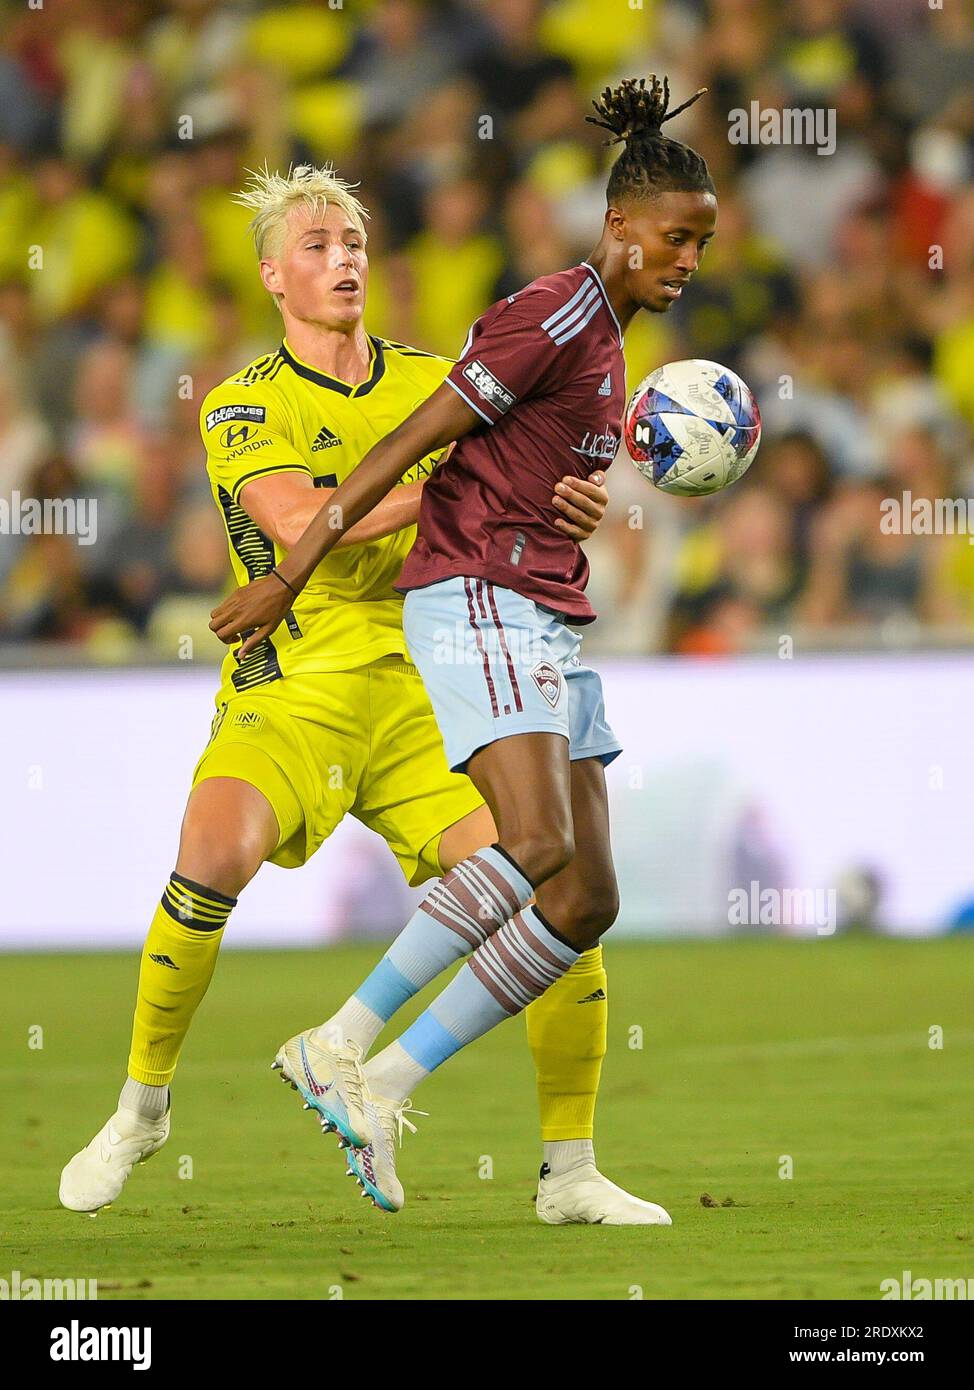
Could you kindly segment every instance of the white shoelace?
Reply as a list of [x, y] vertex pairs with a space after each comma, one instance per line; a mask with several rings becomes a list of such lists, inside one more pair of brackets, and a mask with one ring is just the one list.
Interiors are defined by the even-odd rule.
[[401, 1148], [404, 1128], [415, 1134], [418, 1128], [406, 1117], [411, 1114], [428, 1117], [429, 1112], [424, 1112], [413, 1107], [411, 1097], [397, 1104], [374, 1101], [382, 1129], [390, 1144], [390, 1149], [394, 1152], [396, 1139]]
[[360, 1047], [349, 1039], [337, 1052], [332, 1054], [340, 1077], [349, 1098], [358, 1108], [360, 1112], [364, 1111], [366, 1092], [366, 1084], [362, 1062], [362, 1052]]

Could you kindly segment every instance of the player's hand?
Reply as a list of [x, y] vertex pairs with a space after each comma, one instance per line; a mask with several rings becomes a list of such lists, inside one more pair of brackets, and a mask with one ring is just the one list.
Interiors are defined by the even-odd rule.
[[273, 575], [267, 575], [237, 589], [212, 612], [209, 627], [225, 644], [232, 645], [243, 638], [242, 645], [236, 653], [237, 661], [241, 660], [278, 627], [293, 604], [294, 596], [282, 582]]
[[604, 483], [604, 474], [597, 470], [586, 479], [569, 476], [563, 478], [556, 488], [552, 503], [560, 513], [554, 524], [556, 528], [577, 542], [583, 541], [593, 534], [603, 518], [609, 499]]

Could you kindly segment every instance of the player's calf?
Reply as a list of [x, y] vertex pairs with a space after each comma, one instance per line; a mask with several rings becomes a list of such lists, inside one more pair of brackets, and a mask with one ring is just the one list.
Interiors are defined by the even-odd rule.
[[340, 1009], [316, 1033], [322, 1038], [329, 1027], [337, 1030], [342, 1040], [354, 1042], [365, 1056], [383, 1028], [400, 1007], [440, 973], [477, 948], [532, 899], [533, 885], [510, 857], [491, 844], [456, 863], [441, 879], [433, 883], [402, 932], [372, 971]]
[[71, 1210], [91, 1212], [110, 1204], [119, 1196], [134, 1167], [158, 1151], [170, 1136], [170, 1083], [188, 1027], [210, 983], [225, 925], [237, 898], [231, 895], [248, 882], [277, 842], [279, 828], [268, 802], [256, 789], [234, 778], [216, 778], [202, 782], [191, 794], [183, 822], [177, 869], [171, 876], [151, 922], [143, 950], [127, 1080], [116, 1111], [87, 1146], [72, 1157], [62, 1172], [59, 1191], [60, 1202]]
[[[409, 1105], [408, 1096], [429, 1074], [465, 1046], [507, 1018], [518, 1013], [568, 970], [579, 955], [545, 920], [535, 907], [527, 907], [485, 940], [427, 1010], [398, 1039], [367, 1064], [365, 1071], [371, 1105], [366, 1111], [374, 1139], [365, 1159], [350, 1154], [349, 1167], [368, 1193], [386, 1210], [399, 1210], [404, 1200], [395, 1167], [396, 1149], [394, 1128]], [[367, 1159], [373, 1164], [371, 1173], [364, 1168]]]

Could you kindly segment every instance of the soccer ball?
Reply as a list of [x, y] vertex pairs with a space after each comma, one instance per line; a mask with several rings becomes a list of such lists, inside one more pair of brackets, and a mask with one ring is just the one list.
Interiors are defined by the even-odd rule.
[[685, 497], [712, 494], [740, 478], [755, 458], [762, 433], [759, 408], [750, 389], [733, 371], [717, 363], [701, 359], [690, 359], [667, 364], [650, 373], [633, 392], [625, 416], [625, 440], [635, 466], [660, 490]]

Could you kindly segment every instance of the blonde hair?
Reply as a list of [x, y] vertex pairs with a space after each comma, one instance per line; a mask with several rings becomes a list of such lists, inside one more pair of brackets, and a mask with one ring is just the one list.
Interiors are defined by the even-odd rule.
[[245, 188], [235, 195], [232, 200], [254, 212], [249, 229], [253, 236], [258, 260], [279, 253], [288, 216], [295, 206], [306, 206], [311, 213], [324, 213], [329, 205], [334, 205], [343, 211], [365, 236], [365, 222], [369, 214], [353, 192], [359, 185], [348, 183], [339, 177], [331, 165], [320, 168], [310, 165], [291, 166], [286, 176], [270, 172], [266, 165], [261, 171], [247, 170], [251, 177]]

